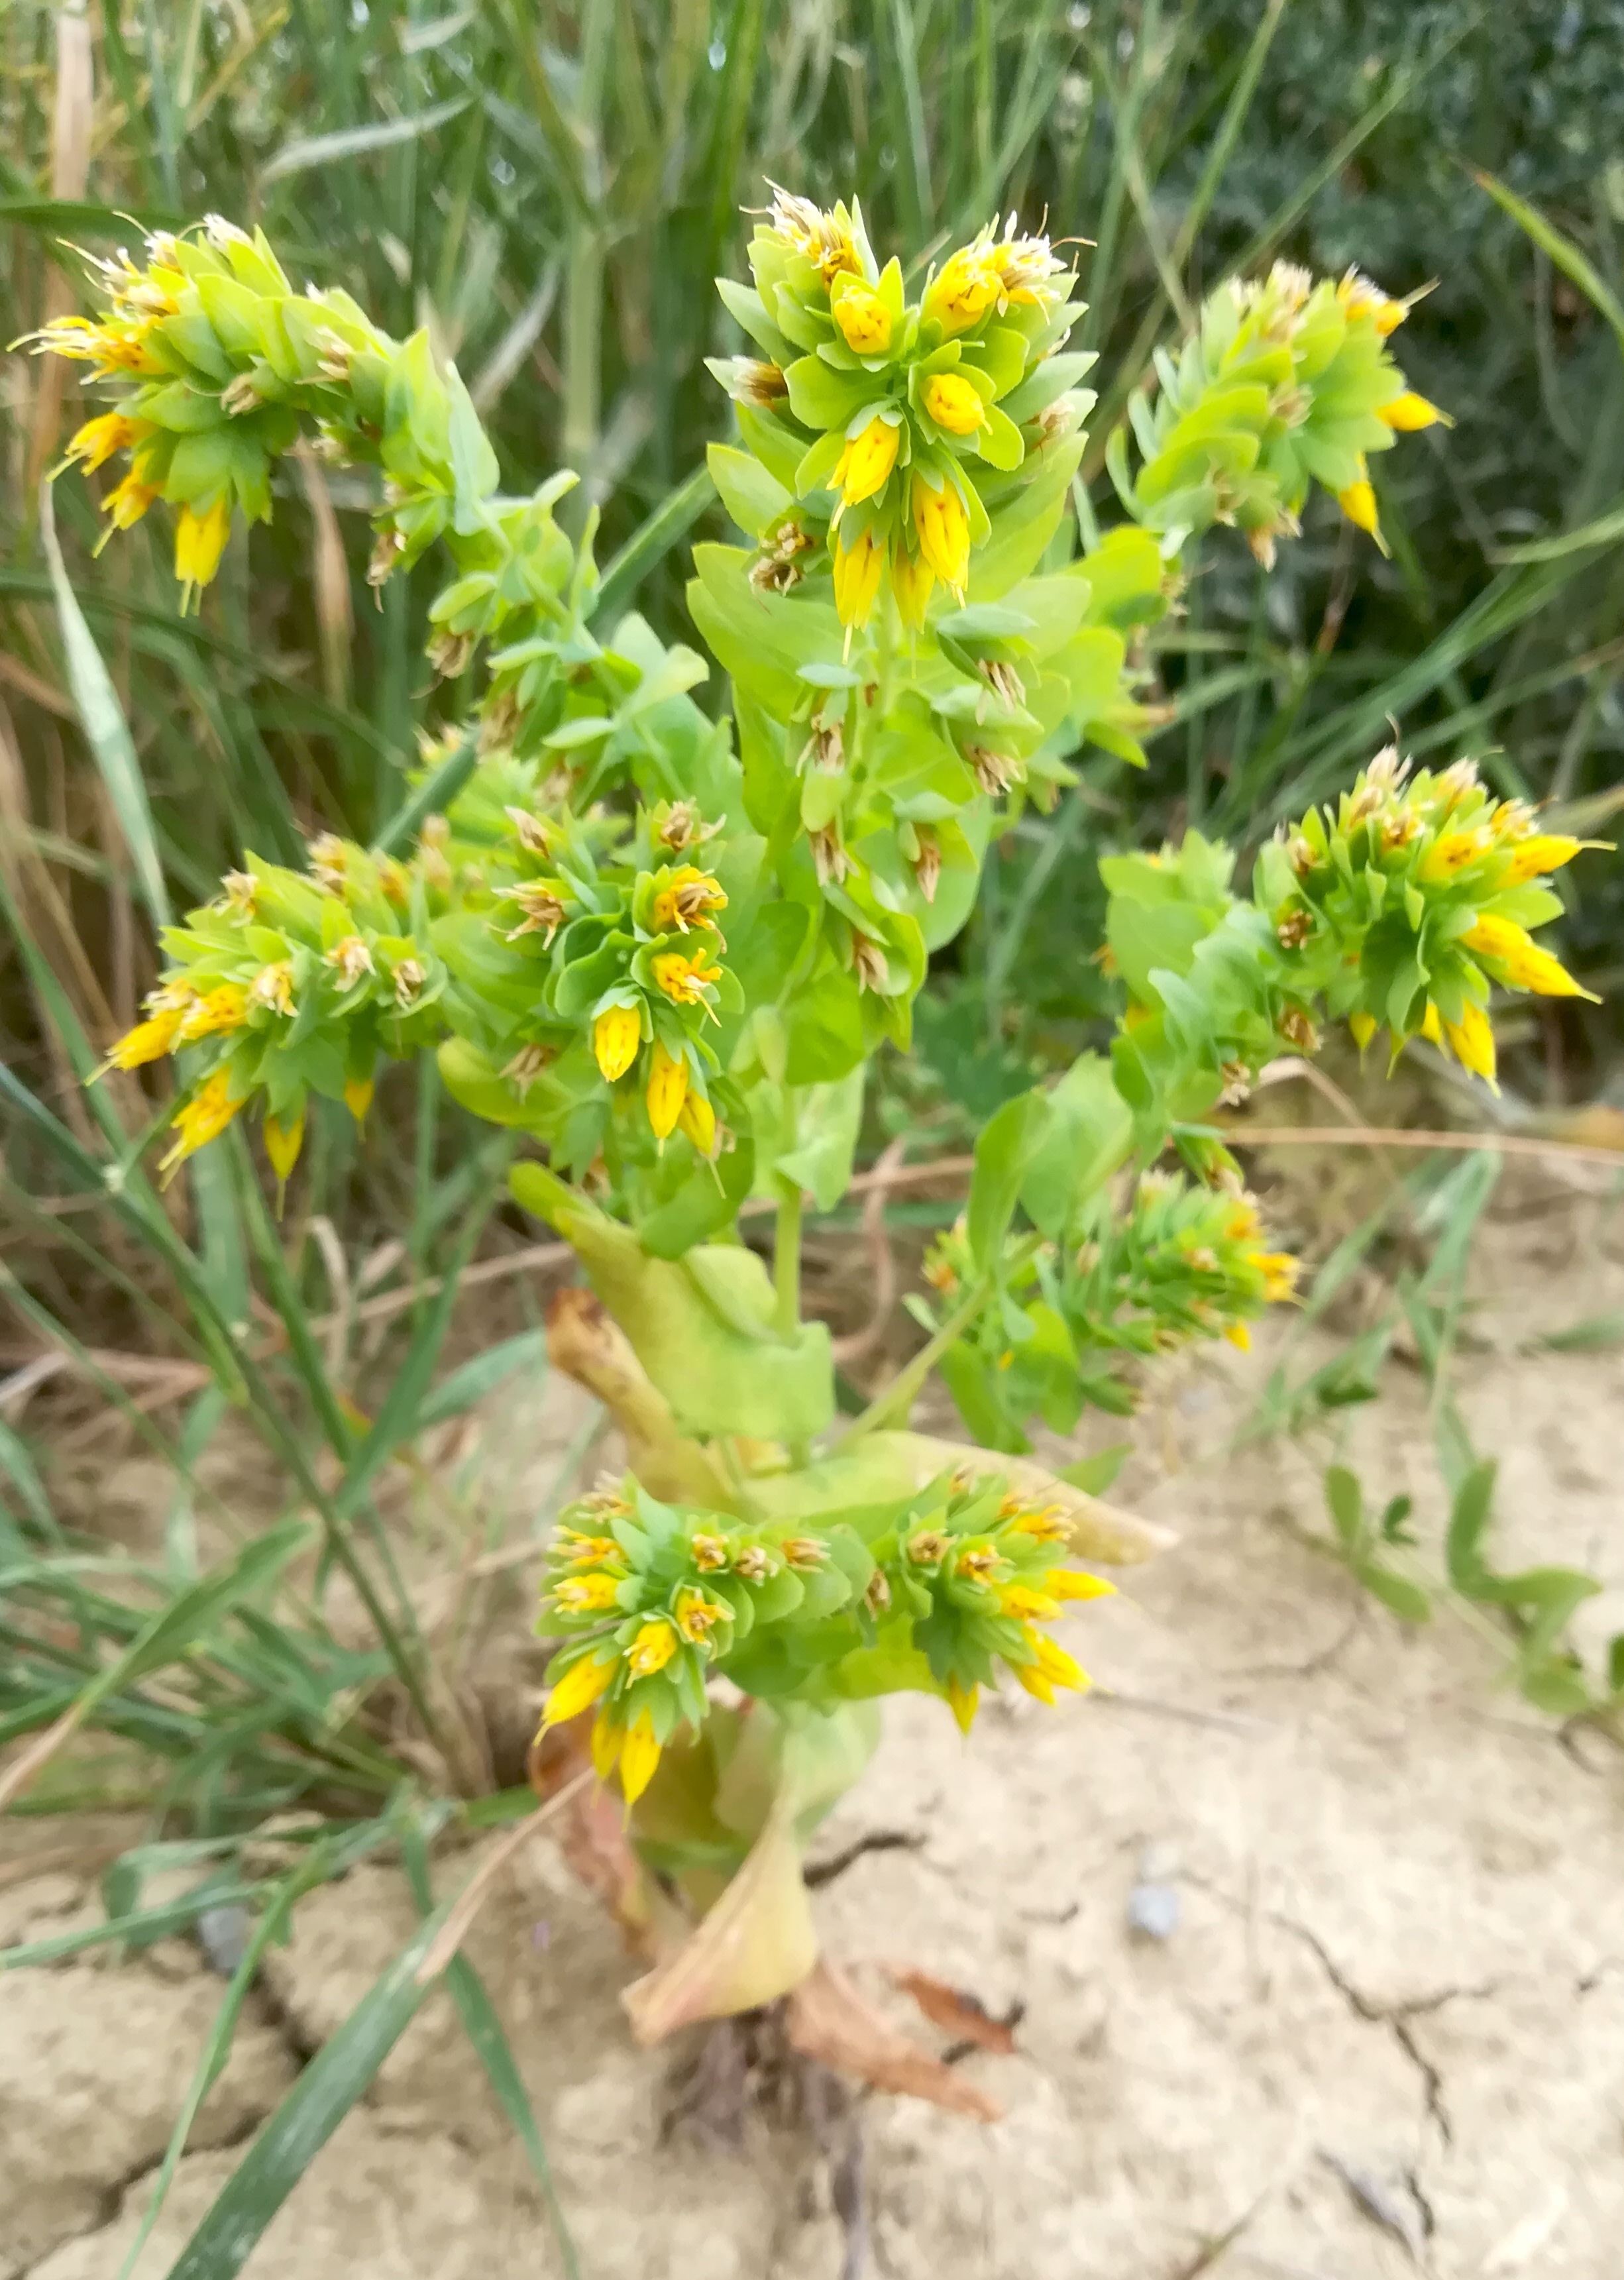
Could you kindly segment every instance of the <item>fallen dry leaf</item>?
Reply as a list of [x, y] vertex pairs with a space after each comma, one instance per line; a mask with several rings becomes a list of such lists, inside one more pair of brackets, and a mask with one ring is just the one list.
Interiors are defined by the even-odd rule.
[[801, 2053], [874, 2088], [919, 2098], [950, 2111], [989, 2122], [1000, 2119], [1004, 2109], [983, 2091], [898, 2032], [866, 2003], [851, 1981], [826, 1960], [820, 1962], [789, 1998], [787, 2029], [790, 2045]]
[[927, 2018], [953, 2038], [966, 2040], [997, 2056], [1012, 2055], [1015, 2048], [1012, 2025], [992, 2015], [972, 1992], [959, 1989], [911, 1967], [891, 1967], [890, 1976], [899, 1989], [912, 1997]]

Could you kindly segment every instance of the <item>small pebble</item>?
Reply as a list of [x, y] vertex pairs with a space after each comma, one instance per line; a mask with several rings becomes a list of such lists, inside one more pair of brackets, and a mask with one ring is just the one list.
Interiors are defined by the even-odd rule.
[[1168, 1883], [1140, 1883], [1132, 1887], [1128, 1904], [1128, 1919], [1130, 1930], [1143, 1937], [1161, 1941], [1170, 1938], [1180, 1926], [1181, 1902], [1177, 1888]]
[[221, 1976], [229, 1977], [237, 1970], [246, 1952], [252, 1930], [252, 1920], [248, 1911], [239, 1905], [224, 1905], [203, 1909], [196, 1919], [196, 1935], [209, 1967]]

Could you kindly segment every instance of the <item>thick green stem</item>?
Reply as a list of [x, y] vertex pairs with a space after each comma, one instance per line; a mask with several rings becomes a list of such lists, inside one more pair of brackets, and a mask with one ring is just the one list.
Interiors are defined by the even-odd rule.
[[800, 1255], [804, 1198], [799, 1184], [779, 1175], [776, 1179], [778, 1201], [774, 1236], [774, 1275], [776, 1299], [774, 1326], [784, 1339], [795, 1337], [800, 1323]]

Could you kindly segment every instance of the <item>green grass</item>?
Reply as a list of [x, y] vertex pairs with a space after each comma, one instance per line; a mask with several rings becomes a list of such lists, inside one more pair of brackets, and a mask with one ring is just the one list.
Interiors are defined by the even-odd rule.
[[[231, 9], [93, 0], [95, 112], [68, 108], [53, 163], [58, 11], [16, 0], [0, 19], [0, 290], [19, 332], [81, 289], [65, 238], [93, 248], [212, 209], [266, 227], [311, 279], [345, 284], [394, 330], [427, 323], [462, 370], [513, 470], [578, 466], [612, 611], [635, 599], [668, 637], [682, 637], [685, 544], [716, 523], [702, 451], [727, 422], [701, 358], [734, 343], [706, 280], [736, 260], [769, 177], [827, 201], [860, 189], [877, 245], [942, 246], [1012, 204], [1079, 238], [1105, 384], [1077, 512], [1111, 516], [1100, 457], [1128, 389], [1214, 277], [1283, 253], [1335, 271], [1356, 260], [1400, 291], [1439, 277], [1401, 337], [1406, 369], [1459, 423], [1444, 448], [1406, 451], [1382, 500], [1391, 563], [1319, 514], [1266, 588], [1243, 548], [1219, 544], [1146, 665], [1175, 708], [1143, 780], [1097, 751], [1054, 821], [1023, 820], [990, 862], [984, 907], [920, 1008], [920, 1062], [890, 1080], [883, 1115], [935, 1119], [944, 1146], [1089, 1035], [1105, 1004], [1079, 943], [1099, 938], [1096, 855], [1193, 824], [1245, 841], [1344, 780], [1399, 720], [1416, 751], [1479, 752], [1497, 782], [1605, 820], [1624, 740], [1624, 362], [1617, 333], [1624, 207], [1615, 0], [1519, 18], [1451, 0], [1342, 10], [1297, 0], [583, 0], [573, 9], [521, 0], [248, 0]], [[432, 1068], [383, 1091], [365, 1142], [339, 1117], [312, 1134], [292, 1220], [279, 1226], [239, 1142], [208, 1152], [164, 1196], [142, 1167], [160, 1106], [135, 1080], [83, 1082], [151, 979], [153, 928], [212, 889], [241, 844], [286, 860], [324, 827], [391, 843], [425, 811], [407, 782], [431, 700], [420, 654], [431, 569], [371, 595], [366, 491], [300, 470], [277, 493], [275, 523], [237, 542], [200, 618], [181, 618], [156, 517], [95, 557], [95, 496], [75, 477], [55, 491], [56, 542], [34, 490], [79, 407], [20, 354], [0, 408], [0, 1125], [8, 1354], [64, 1353], [174, 1477], [160, 1557], [144, 1561], [69, 1532], [53, 1506], [49, 1448], [0, 1421], [0, 1742], [48, 1735], [15, 1809], [134, 1800], [149, 1831], [112, 1875], [106, 1922], [67, 1943], [153, 1939], [228, 1897], [278, 1938], [303, 1892], [380, 1847], [402, 1855], [427, 1909], [427, 1848], [525, 1799], [458, 1796], [446, 1691], [396, 1567], [389, 1498], [421, 1430], [535, 1361], [534, 1330], [445, 1368], [446, 1341], [467, 1263], [494, 1242], [503, 1148], [441, 1096]], [[189, 2280], [234, 2271], [319, 2140], [365, 2085], [419, 1998], [404, 1957], [306, 2073], [183, 2257]], [[329, 1370], [330, 1279], [399, 1236], [402, 1275], [441, 1281], [399, 1315], [370, 1374]], [[461, 1968], [452, 1995], [538, 2176], [546, 2153], [488, 1999]], [[217, 1436], [256, 1433], [277, 1516], [247, 1532], [207, 1486]], [[1583, 972], [1617, 965], [1620, 870], [1589, 857], [1568, 948]], [[1408, 1301], [1412, 1333], [1435, 1332], [1443, 1431], [1460, 1262], [1441, 1244]], [[321, 1816], [295, 1868], [267, 1880], [242, 1866], [256, 1827], [294, 1806]], [[1565, 1014], [1557, 1042], [1575, 1085], [1605, 1075], [1612, 1028]], [[140, 1405], [119, 1354], [195, 1365], [184, 1401]], [[144, 1907], [142, 1881], [181, 1844], [206, 1879], [187, 1900]], [[339, 1570], [369, 1613], [364, 1652], [335, 1638], [324, 1587]], [[237, 1975], [158, 2188], [160, 2197], [248, 1983]], [[445, 1777], [393, 1747], [401, 1705]], [[1269, 1398], [1322, 1409], [1326, 1389], [1282, 1383]], [[1464, 1177], [1445, 1223], [1467, 1225], [1476, 1189]], [[62, 1938], [0, 1958], [12, 1966], [65, 1952]]]

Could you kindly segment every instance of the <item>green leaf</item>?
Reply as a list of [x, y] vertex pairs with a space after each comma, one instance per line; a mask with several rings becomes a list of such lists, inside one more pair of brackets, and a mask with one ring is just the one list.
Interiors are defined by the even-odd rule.
[[382, 2064], [430, 1991], [415, 1976], [454, 1902], [450, 1898], [435, 1911], [312, 2060], [262, 2129], [172, 2267], [166, 2280], [229, 2280], [242, 2269], [272, 2221], [343, 2119], [365, 2095]]
[[1486, 1596], [1485, 1587], [1491, 1580], [1482, 1553], [1482, 1541], [1490, 1519], [1497, 1467], [1495, 1460], [1484, 1460], [1469, 1471], [1455, 1496], [1445, 1540], [1445, 1567], [1451, 1585], [1470, 1599]]
[[545, 1378], [547, 1364], [545, 1332], [539, 1329], [522, 1333], [496, 1344], [458, 1367], [432, 1390], [416, 1410], [416, 1429], [419, 1431], [469, 1410], [522, 1370], [540, 1369], [538, 1381]]
[[261, 186], [292, 173], [331, 166], [418, 139], [466, 112], [479, 98], [473, 94], [450, 98], [420, 113], [381, 120], [286, 142], [258, 173]]
[[781, 520], [792, 504], [792, 494], [753, 457], [733, 447], [713, 443], [707, 449], [707, 466], [715, 488], [733, 520], [753, 538]]
[[1102, 1496], [1111, 1488], [1126, 1460], [1133, 1452], [1133, 1444], [1123, 1440], [1061, 1469], [1056, 1476], [1071, 1486], [1090, 1495]]
[[1332, 1465], [1324, 1475], [1324, 1486], [1327, 1504], [1338, 1537], [1347, 1555], [1356, 1555], [1366, 1535], [1360, 1484], [1356, 1475], [1344, 1467]]
[[1433, 1606], [1427, 1592], [1419, 1585], [1376, 1562], [1360, 1560], [1353, 1564], [1352, 1573], [1369, 1592], [1402, 1620], [1419, 1625], [1430, 1620]]
[[966, 1229], [971, 1257], [984, 1272], [995, 1263], [1012, 1221], [1030, 1163], [1049, 1128], [1051, 1111], [1047, 1097], [1035, 1088], [1004, 1103], [984, 1128], [974, 1147], [975, 1165], [966, 1209]]
[[1035, 1225], [1052, 1240], [1061, 1241], [1078, 1211], [1126, 1161], [1133, 1144], [1132, 1113], [1117, 1088], [1110, 1064], [1096, 1053], [1081, 1054], [1048, 1097], [1050, 1118], [1047, 1130], [1037, 1137], [1028, 1159], [1019, 1199]]

